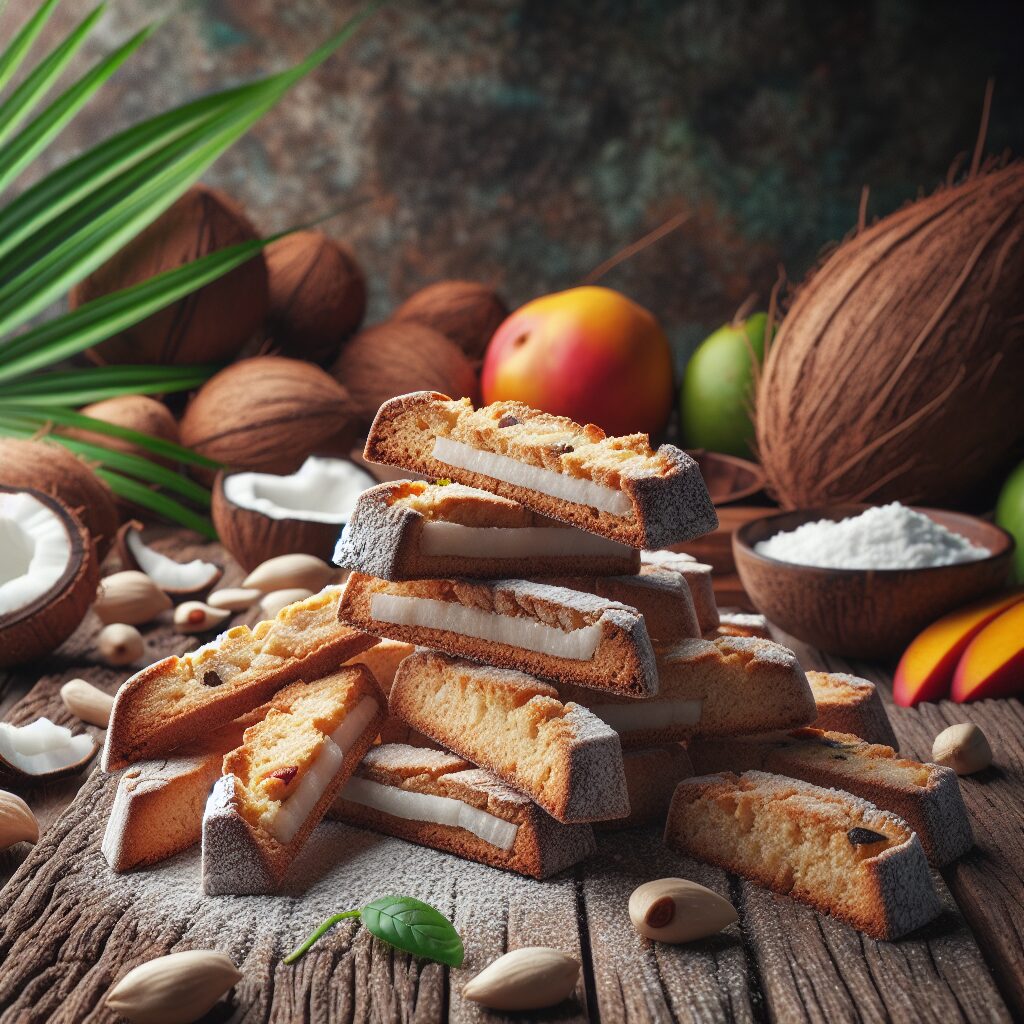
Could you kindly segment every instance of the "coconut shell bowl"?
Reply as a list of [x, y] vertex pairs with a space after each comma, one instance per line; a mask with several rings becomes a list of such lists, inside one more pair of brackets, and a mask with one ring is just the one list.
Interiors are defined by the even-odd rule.
[[741, 582], [756, 608], [774, 624], [792, 636], [825, 651], [854, 658], [886, 660], [898, 657], [918, 632], [945, 613], [1003, 587], [1008, 581], [1014, 543], [1009, 533], [984, 520], [964, 514], [927, 508], [915, 509], [992, 553], [981, 560], [937, 567], [881, 570], [819, 568], [779, 560], [756, 553], [754, 545], [778, 533], [791, 531], [805, 523], [824, 519], [836, 521], [862, 513], [869, 506], [852, 504], [792, 511], [766, 516], [743, 525], [733, 536], [733, 551]]

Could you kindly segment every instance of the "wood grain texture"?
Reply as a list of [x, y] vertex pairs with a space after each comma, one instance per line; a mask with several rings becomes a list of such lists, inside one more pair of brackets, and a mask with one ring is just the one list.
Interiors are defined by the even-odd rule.
[[[35, 849], [24, 843], [0, 856], [0, 870], [15, 874], [0, 894], [0, 1023], [111, 1021], [102, 997], [133, 965], [175, 949], [216, 947], [231, 955], [245, 976], [207, 1022], [513, 1022], [525, 1016], [493, 1014], [460, 997], [464, 983], [501, 952], [524, 945], [554, 945], [580, 958], [584, 968], [574, 997], [553, 1011], [529, 1019], [624, 1022], [891, 1021], [902, 1022], [1007, 1021], [1021, 1017], [1024, 833], [1019, 806], [1024, 719], [1019, 702], [1001, 701], [890, 710], [904, 753], [927, 757], [934, 734], [951, 721], [976, 720], [991, 738], [999, 767], [962, 783], [979, 840], [977, 849], [944, 872], [945, 915], [928, 928], [898, 943], [876, 943], [826, 916], [665, 849], [657, 829], [602, 834], [596, 857], [555, 879], [535, 882], [338, 824], [324, 825], [296, 863], [292, 885], [281, 897], [204, 897], [199, 890], [197, 850], [145, 872], [113, 876], [98, 851], [115, 782], [98, 771], [23, 792], [40, 817], [44, 835]], [[454, 972], [392, 951], [351, 920], [335, 928], [297, 966], [285, 967], [280, 958], [330, 913], [361, 904], [389, 891], [419, 896], [452, 916], [467, 946], [466, 964]], [[640, 881], [663, 876], [689, 877], [732, 899], [741, 920], [718, 937], [681, 947], [650, 944], [632, 932], [626, 908], [629, 894]], [[43, 714], [67, 725], [73, 722], [58, 698], [61, 682], [78, 674], [112, 692], [124, 677], [91, 657], [93, 620], [44, 665], [0, 677], [0, 715], [19, 723]], [[886, 673], [850, 664], [794, 644], [805, 666], [854, 671], [879, 681], [889, 703]], [[199, 640], [175, 636], [163, 621], [147, 629], [147, 658], [184, 650]], [[221, 557], [213, 546], [178, 544], [177, 557]], [[240, 575], [231, 567], [225, 586]]]

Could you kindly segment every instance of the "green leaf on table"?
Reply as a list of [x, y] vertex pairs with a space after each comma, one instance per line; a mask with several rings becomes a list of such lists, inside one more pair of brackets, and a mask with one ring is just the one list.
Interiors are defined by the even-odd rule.
[[461, 939], [451, 922], [431, 905], [411, 897], [389, 896], [374, 901], [362, 909], [362, 922], [374, 935], [401, 950], [454, 967], [460, 966], [464, 958], [464, 947]]

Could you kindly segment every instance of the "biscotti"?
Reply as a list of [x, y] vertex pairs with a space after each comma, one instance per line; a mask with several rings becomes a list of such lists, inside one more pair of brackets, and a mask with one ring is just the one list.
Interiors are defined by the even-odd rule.
[[899, 745], [877, 688], [872, 682], [848, 674], [817, 672], [812, 671], [806, 674], [816, 703], [817, 715], [814, 726], [819, 729], [851, 734], [873, 743], [880, 743], [898, 750]]
[[396, 672], [402, 660], [416, 650], [414, 645], [398, 641], [384, 639], [350, 660], [347, 664], [364, 664], [370, 671], [386, 696], [389, 692]]
[[377, 736], [385, 714], [385, 698], [365, 666], [355, 665], [297, 688], [287, 706], [275, 706], [261, 721], [245, 730], [242, 745], [225, 755], [222, 772], [207, 802], [203, 818], [202, 849], [203, 890], [209, 895], [270, 893], [280, 885], [290, 864]]
[[680, 574], [654, 566], [644, 565], [638, 575], [554, 578], [544, 581], [553, 585], [582, 591], [635, 608], [643, 617], [648, 634], [654, 643], [672, 643], [683, 639], [699, 637], [701, 633], [689, 587]]
[[765, 616], [760, 614], [752, 613], [725, 613], [719, 612], [719, 625], [710, 638], [714, 638], [718, 636], [731, 636], [754, 637], [765, 639], [772, 639], [772, 635]]
[[498, 776], [503, 782], [530, 798], [561, 823], [579, 823], [623, 817], [630, 812], [620, 743], [617, 734], [582, 706], [560, 702], [553, 687], [519, 671], [484, 666], [431, 651], [421, 651], [406, 659], [399, 668], [390, 697], [390, 712], [450, 750]]
[[594, 823], [594, 829], [615, 830], [657, 824], [662, 827], [677, 783], [693, 775], [692, 763], [684, 747], [676, 742], [655, 747], [624, 750], [623, 757], [630, 807], [630, 814], [624, 818]]
[[468, 399], [454, 400], [439, 393], [422, 391], [393, 398], [381, 406], [371, 427], [364, 454], [367, 461], [409, 469], [433, 478], [447, 478], [515, 500], [534, 511], [637, 548], [654, 548], [694, 538], [717, 528], [717, 517], [696, 462], [675, 446], [663, 445], [654, 452], [646, 434], [610, 438], [595, 425], [580, 425], [566, 418], [544, 413], [518, 402], [498, 402], [475, 410]]
[[707, 635], [715, 631], [721, 622], [713, 587], [711, 566], [698, 561], [688, 554], [666, 550], [641, 551], [641, 560], [643, 565], [671, 571], [681, 575], [689, 587], [694, 605], [701, 635]]
[[942, 910], [919, 839], [906, 822], [858, 797], [772, 774], [752, 770], [739, 776], [729, 773], [691, 778], [679, 783], [670, 809], [665, 834], [665, 843], [678, 852], [738, 874], [782, 894], [789, 895], [850, 924], [876, 939], [896, 939], [931, 921]]
[[197, 740], [267, 701], [275, 691], [293, 680], [323, 676], [376, 643], [378, 638], [338, 623], [339, 588], [333, 587], [282, 609], [274, 619], [257, 623], [254, 627], [235, 626], [210, 643], [180, 657], [168, 657], [140, 671], [122, 685], [115, 698], [103, 753], [103, 769], [109, 773], [136, 761], [160, 756]]
[[391, 580], [439, 577], [499, 578], [513, 576], [536, 576], [632, 574], [639, 570], [639, 553], [628, 546], [545, 517], [508, 498], [450, 482], [405, 481], [384, 483], [362, 492], [340, 538], [333, 558], [340, 567]]
[[724, 740], [695, 739], [688, 747], [696, 772], [703, 774], [725, 770], [737, 772], [758, 769], [853, 793], [902, 818], [918, 835], [926, 856], [933, 865], [943, 867], [967, 851], [973, 843], [972, 831], [956, 774], [951, 768], [900, 758], [891, 747], [868, 743], [852, 735], [803, 728], [781, 737], [754, 737]]
[[472, 581], [466, 580], [427, 580], [391, 582], [353, 572], [346, 581], [339, 608], [340, 620], [356, 629], [562, 682], [638, 697], [656, 693], [657, 679], [653, 650], [642, 617], [636, 609], [584, 593], [525, 580]]
[[242, 740], [243, 727], [233, 723], [213, 733], [206, 744], [170, 757], [134, 763], [120, 777], [100, 848], [111, 870], [119, 873], [158, 862], [186, 849], [199, 841], [204, 808], [211, 788], [220, 776], [224, 755]]
[[371, 748], [344, 787], [329, 813], [335, 818], [494, 867], [537, 878], [546, 878], [584, 859], [596, 850], [592, 828], [585, 824], [566, 825], [557, 822], [528, 799], [487, 772], [450, 753], [399, 744], [389, 744]]
[[804, 726], [814, 720], [815, 708], [809, 685], [793, 653], [775, 642], [749, 638], [723, 637], [713, 641], [694, 639], [657, 650], [658, 696], [644, 700], [628, 700], [575, 687], [559, 686], [560, 698], [581, 703], [617, 731], [625, 748], [640, 747], [675, 742], [697, 735], [737, 735]]

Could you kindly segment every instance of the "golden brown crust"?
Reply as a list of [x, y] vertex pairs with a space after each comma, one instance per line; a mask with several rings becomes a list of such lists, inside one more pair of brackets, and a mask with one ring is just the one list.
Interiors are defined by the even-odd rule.
[[201, 739], [204, 735], [265, 703], [283, 685], [301, 678], [317, 678], [335, 670], [341, 664], [377, 643], [377, 638], [337, 624], [338, 588], [333, 588], [283, 609], [274, 620], [260, 622], [250, 630], [247, 626], [234, 627], [212, 643], [181, 657], [169, 657], [136, 673], [117, 691], [103, 754], [103, 769], [109, 773], [136, 761], [154, 757]]
[[[676, 447], [665, 445], [653, 452], [647, 435], [611, 438], [598, 428], [546, 414], [517, 402], [500, 402], [474, 410], [468, 400], [456, 401], [437, 392], [416, 392], [389, 400], [379, 409], [367, 439], [364, 456], [370, 462], [406, 468], [433, 478], [447, 478], [518, 501], [530, 509], [637, 548], [655, 548], [696, 537], [717, 528], [717, 517], [696, 463]], [[431, 455], [437, 436], [451, 437], [475, 448], [504, 455], [530, 465], [579, 478], [584, 478], [627, 495], [631, 508], [630, 515], [618, 515], [440, 462]], [[500, 428], [504, 416], [515, 421], [507, 428]]]
[[816, 728], [829, 731], [852, 734], [870, 742], [882, 744], [898, 750], [899, 744], [876, 686], [867, 680], [847, 674], [818, 672], [807, 672], [807, 677], [813, 693], [817, 709]]

